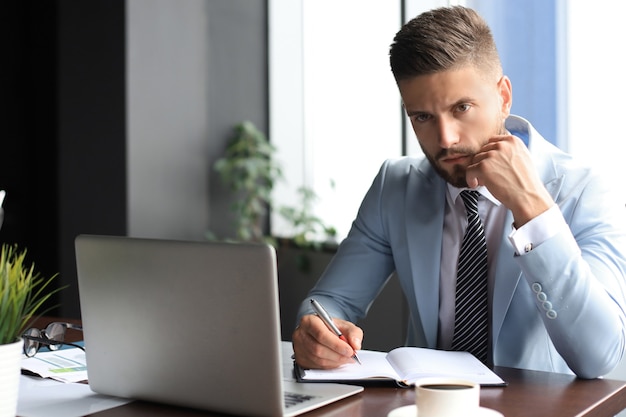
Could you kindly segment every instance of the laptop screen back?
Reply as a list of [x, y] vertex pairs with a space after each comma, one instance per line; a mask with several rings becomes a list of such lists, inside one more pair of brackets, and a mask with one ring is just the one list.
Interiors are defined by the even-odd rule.
[[79, 290], [90, 387], [100, 393], [244, 415], [280, 415], [282, 408], [279, 310], [275, 250], [269, 245], [159, 240], [122, 237], [81, 235], [75, 239]]

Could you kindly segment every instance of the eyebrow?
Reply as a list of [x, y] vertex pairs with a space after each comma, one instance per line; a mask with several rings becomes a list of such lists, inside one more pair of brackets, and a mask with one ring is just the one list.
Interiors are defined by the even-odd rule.
[[[468, 103], [475, 103], [476, 101], [470, 97], [466, 96], [459, 99], [450, 105], [449, 108], [453, 108], [461, 104]], [[413, 110], [409, 111], [409, 110], [405, 105], [404, 107], [408, 116], [411, 116], [419, 114], [432, 114], [428, 111], [422, 110]]]

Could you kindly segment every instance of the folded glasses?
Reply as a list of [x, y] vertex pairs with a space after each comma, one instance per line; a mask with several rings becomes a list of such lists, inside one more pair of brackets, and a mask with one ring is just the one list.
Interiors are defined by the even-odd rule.
[[25, 331], [22, 336], [24, 343], [23, 347], [24, 353], [27, 357], [33, 357], [39, 350], [42, 346], [46, 346], [52, 351], [56, 351], [63, 345], [67, 345], [77, 347], [84, 351], [85, 350], [82, 346], [72, 343], [64, 342], [65, 334], [67, 329], [82, 330], [82, 326], [69, 323], [53, 322], [48, 324], [45, 329], [30, 328]]

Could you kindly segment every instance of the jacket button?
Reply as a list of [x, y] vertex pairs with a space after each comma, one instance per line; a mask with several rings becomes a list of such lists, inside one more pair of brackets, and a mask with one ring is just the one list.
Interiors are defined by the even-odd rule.
[[550, 319], [555, 319], [557, 316], [557, 312], [554, 310], [550, 310], [546, 312], [546, 316]]
[[533, 292], [537, 293], [541, 292], [542, 288], [541, 284], [537, 283], [533, 283], [531, 286]]

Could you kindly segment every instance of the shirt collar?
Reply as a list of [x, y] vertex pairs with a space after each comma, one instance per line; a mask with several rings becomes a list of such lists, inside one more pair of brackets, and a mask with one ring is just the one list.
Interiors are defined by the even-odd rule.
[[467, 190], [473, 191], [477, 191], [484, 197], [489, 201], [496, 206], [500, 206], [501, 202], [494, 197], [485, 186], [480, 186], [474, 189], [467, 188], [467, 187], [463, 188], [459, 188], [455, 187], [448, 183], [447, 184], [447, 192], [452, 201], [454, 202], [462, 191]]

